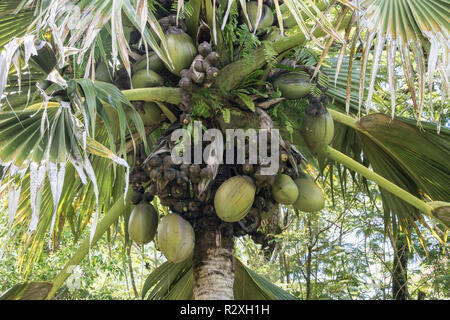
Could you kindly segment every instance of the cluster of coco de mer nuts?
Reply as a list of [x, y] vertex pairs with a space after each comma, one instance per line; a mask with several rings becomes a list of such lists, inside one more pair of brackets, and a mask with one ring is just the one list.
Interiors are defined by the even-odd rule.
[[[194, 249], [195, 239], [195, 231], [203, 226], [203, 221], [214, 219], [229, 230], [235, 236], [250, 235], [253, 240], [264, 247], [268, 245], [268, 239], [260, 229], [262, 220], [270, 217], [278, 208], [279, 204], [288, 205], [303, 211], [318, 211], [324, 206], [324, 198], [322, 192], [307, 174], [298, 171], [302, 160], [301, 155], [290, 152], [280, 145], [281, 151], [279, 155], [279, 171], [273, 175], [262, 175], [261, 170], [268, 164], [259, 162], [255, 164], [246, 163], [237, 165], [221, 164], [216, 166], [205, 164], [175, 164], [172, 159], [170, 144], [167, 136], [161, 138], [156, 149], [146, 158], [144, 154], [139, 155], [130, 177], [133, 192], [131, 200], [135, 206], [129, 221], [129, 233], [131, 238], [138, 243], [148, 243], [157, 235], [159, 248], [170, 262], [180, 262], [191, 256]], [[158, 220], [158, 214], [150, 203], [154, 197], [158, 196], [160, 205], [168, 206], [171, 213]], [[248, 150], [248, 140], [245, 148]]]
[[[261, 230], [261, 222], [271, 216], [278, 208], [280, 204], [291, 205], [300, 211], [319, 211], [324, 205], [324, 198], [321, 190], [309, 176], [300, 170], [303, 158], [295, 148], [279, 137], [279, 171], [272, 175], [262, 175], [262, 169], [268, 165], [259, 159], [256, 163], [207, 165], [191, 162], [187, 164], [175, 164], [171, 155], [173, 145], [170, 139], [170, 131], [155, 144], [154, 150], [147, 156], [140, 148], [130, 178], [130, 183], [133, 190], [131, 201], [135, 206], [130, 216], [128, 229], [131, 239], [137, 243], [144, 244], [153, 240], [156, 234], [159, 248], [170, 262], [180, 262], [191, 256], [194, 249], [195, 231], [202, 227], [205, 218], [215, 219], [235, 236], [250, 235], [255, 242], [267, 246], [267, 239]], [[182, 97], [179, 107], [182, 111], [178, 127], [189, 124], [192, 110], [192, 93], [199, 89], [212, 86], [219, 73], [220, 58], [208, 39], [197, 40], [197, 47], [186, 32], [186, 24], [173, 15], [160, 19], [160, 24], [167, 37], [168, 45], [174, 59], [170, 72], [180, 77], [179, 86], [182, 91]], [[306, 142], [314, 153], [329, 144], [333, 135], [333, 125], [332, 120], [323, 104], [326, 99], [314, 97], [310, 94], [312, 86], [304, 73], [280, 72], [273, 77], [274, 87], [278, 88], [285, 99], [298, 99], [308, 96], [310, 101], [302, 130]], [[163, 79], [158, 73], [165, 67], [162, 62], [153, 52], [148, 59], [135, 61], [131, 83], [134, 87], [149, 87], [163, 85]], [[171, 213], [160, 218], [151, 203], [156, 195], [159, 200], [159, 204], [168, 207]], [[146, 124], [158, 123], [161, 117], [150, 117]], [[182, 43], [184, 54], [177, 54], [177, 46]], [[248, 139], [242, 147], [249, 151]], [[267, 150], [271, 150], [269, 136]], [[150, 110], [150, 105], [146, 105], [143, 109]], [[158, 106], [151, 106], [157, 113]], [[207, 127], [215, 126], [208, 122]]]

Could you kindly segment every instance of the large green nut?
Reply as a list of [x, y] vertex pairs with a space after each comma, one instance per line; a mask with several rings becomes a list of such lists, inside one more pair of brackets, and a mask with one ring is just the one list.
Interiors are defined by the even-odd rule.
[[135, 242], [140, 244], [144, 244], [148, 243], [153, 240], [158, 226], [158, 214], [154, 207], [149, 204], [141, 203], [136, 206], [132, 211], [129, 219], [128, 228], [128, 232], [131, 239]]
[[131, 82], [132, 81], [133, 88], [146, 88], [160, 86], [164, 83], [162, 77], [155, 72], [151, 70], [142, 69], [138, 71], [132, 76]]
[[284, 174], [280, 174], [276, 176], [276, 177], [274, 182], [272, 186], [272, 195], [275, 200], [279, 203], [287, 205], [293, 204], [297, 200], [298, 194], [298, 190], [297, 186], [290, 176]]
[[[271, 26], [274, 22], [274, 16], [272, 10], [267, 5], [263, 5], [262, 8], [262, 12], [261, 17], [259, 23], [257, 27], [257, 30], [262, 30], [266, 28]], [[246, 4], [246, 5], [248, 17], [253, 29], [255, 26], [257, 21], [258, 7], [258, 2], [256, 1], [251, 1]], [[246, 24], [248, 25], [248, 22], [246, 18], [244, 18]]]
[[184, 261], [193, 255], [195, 243], [195, 233], [190, 223], [177, 214], [171, 213], [162, 218], [158, 227], [157, 233], [157, 237], [159, 248], [169, 262], [178, 263]]
[[147, 102], [143, 105], [142, 110], [143, 108], [143, 113], [140, 113], [144, 126], [148, 126], [154, 125], [162, 121], [162, 115], [161, 110], [156, 103], [151, 102]]
[[291, 72], [280, 75], [274, 82], [274, 87], [278, 88], [281, 92], [283, 97], [287, 99], [298, 99], [302, 98], [306, 96], [312, 91], [313, 85], [310, 81], [309, 77], [304, 73], [294, 72]]
[[173, 64], [173, 68], [169, 65], [165, 65], [170, 71], [176, 75], [180, 75], [180, 71], [184, 69], [189, 69], [190, 66], [197, 54], [197, 50], [192, 39], [187, 33], [181, 32], [171, 33], [166, 35], [167, 48], [171, 59]]
[[299, 191], [299, 195], [296, 201], [293, 203], [293, 207], [301, 211], [308, 212], [314, 212], [323, 209], [325, 203], [325, 199], [321, 189], [317, 186], [315, 182], [310, 179], [302, 178], [298, 178], [294, 179]]
[[160, 72], [164, 67], [162, 60], [158, 57], [156, 53], [152, 52], [150, 52], [147, 57], [145, 54], [134, 63], [132, 67], [133, 69], [133, 73], [135, 73], [141, 70], [147, 70], [147, 64], [150, 71], [151, 70], [155, 72]]
[[235, 176], [225, 181], [218, 189], [214, 198], [214, 205], [217, 216], [222, 220], [228, 222], [236, 222], [244, 218], [250, 210], [254, 201], [256, 188], [252, 181], [250, 179], [243, 176]]
[[334, 135], [334, 122], [330, 114], [327, 112], [317, 116], [306, 114], [303, 121], [302, 128], [302, 132], [306, 143], [312, 152], [319, 152], [329, 145], [333, 139]]

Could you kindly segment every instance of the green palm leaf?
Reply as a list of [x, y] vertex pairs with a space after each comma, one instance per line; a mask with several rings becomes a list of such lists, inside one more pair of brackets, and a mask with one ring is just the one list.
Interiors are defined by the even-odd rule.
[[[147, 278], [143, 287], [142, 298], [146, 297], [151, 300], [179, 300], [193, 299], [193, 275], [192, 260], [188, 259], [186, 261], [176, 264], [165, 262], [152, 272]], [[268, 280], [249, 269], [236, 258], [234, 260], [235, 271], [234, 294], [236, 300], [295, 300], [296, 298], [272, 283]]]

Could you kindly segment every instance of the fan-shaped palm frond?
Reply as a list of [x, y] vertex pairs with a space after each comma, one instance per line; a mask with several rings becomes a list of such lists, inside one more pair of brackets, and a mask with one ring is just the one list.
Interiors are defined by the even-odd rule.
[[[100, 212], [108, 210], [112, 204], [110, 199], [115, 199], [126, 190], [128, 178], [128, 164], [98, 141], [108, 142], [108, 135], [106, 127], [97, 130], [95, 139], [89, 138], [84, 142], [69, 108], [52, 105], [46, 110], [2, 113], [2, 129], [8, 127], [4, 131], [15, 137], [13, 145], [3, 139], [1, 145], [2, 155], [13, 157], [15, 162], [6, 163], [3, 183], [6, 187], [2, 193], [9, 192], [9, 217], [10, 229], [14, 225], [14, 237], [31, 238], [21, 250], [22, 260], [26, 272], [39, 257], [44, 247], [48, 232], [50, 232], [50, 249], [54, 246], [63, 225], [57, 222], [68, 220], [74, 234], [77, 239], [90, 220], [94, 216], [91, 232], [91, 239], [96, 227], [96, 222]], [[44, 134], [40, 133], [40, 127], [44, 120], [43, 115], [45, 111], [49, 125], [44, 127]], [[121, 167], [112, 166], [111, 161], [118, 163]], [[33, 127], [34, 133], [29, 132]]]
[[22, 10], [18, 13], [16, 13], [18, 2], [14, 0], [5, 0], [0, 2], [0, 31], [1, 29], [0, 38], [0, 51], [3, 49], [4, 45], [8, 43], [13, 37], [21, 37], [26, 33], [27, 29], [33, 18], [34, 12], [33, 8]]
[[[366, 106], [367, 110], [371, 108], [376, 78], [382, 56], [386, 60], [389, 90], [391, 94], [391, 110], [393, 118], [396, 112], [396, 61], [399, 56], [417, 120], [420, 121], [424, 107], [425, 83], [428, 76], [428, 85], [431, 92], [436, 71], [440, 74], [441, 93], [444, 100], [448, 98], [449, 92], [448, 87], [449, 81], [446, 67], [449, 63], [448, 59], [450, 26], [450, 2], [446, 0], [414, 1], [401, 0], [368, 0], [361, 1], [360, 10], [356, 11], [357, 17], [357, 25], [353, 34], [353, 41], [360, 39], [359, 44], [350, 54], [352, 57], [357, 49], [362, 54], [361, 63], [361, 88], [365, 88], [365, 74], [371, 64], [371, 73]], [[350, 97], [347, 93], [347, 106]], [[339, 64], [336, 72], [338, 73], [340, 68]], [[441, 106], [441, 113], [445, 107]], [[346, 50], [343, 46], [342, 53]], [[361, 106], [361, 95], [359, 105]]]

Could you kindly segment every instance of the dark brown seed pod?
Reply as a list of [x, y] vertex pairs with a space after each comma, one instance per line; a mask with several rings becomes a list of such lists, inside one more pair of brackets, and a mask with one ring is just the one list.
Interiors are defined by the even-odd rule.
[[200, 204], [198, 202], [194, 201], [190, 201], [188, 205], [189, 211], [192, 212], [199, 212], [200, 210]]
[[208, 201], [210, 198], [211, 194], [211, 190], [210, 189], [206, 191], [201, 194], [197, 193], [195, 196], [195, 198], [199, 201], [204, 203]]
[[180, 169], [184, 174], [185, 172], [186, 176], [189, 174], [189, 169], [190, 165], [188, 164], [182, 164], [180, 165]]
[[203, 87], [208, 88], [210, 88], [214, 83], [214, 79], [206, 79], [204, 83], [203, 82]]
[[220, 62], [220, 58], [217, 52], [213, 51], [207, 55], [206, 59], [211, 65], [216, 67], [219, 66]]
[[184, 77], [179, 80], [179, 84], [178, 84], [180, 88], [189, 92], [193, 91], [195, 87], [192, 81], [189, 77]]
[[189, 104], [192, 102], [192, 94], [183, 90], [182, 91], [181, 96], [181, 100], [184, 101]]
[[203, 210], [202, 211], [207, 215], [211, 215], [215, 214], [214, 206], [210, 204], [207, 204], [203, 206]]
[[182, 78], [189, 77], [189, 69], [182, 69], [180, 72], [180, 77]]
[[166, 168], [172, 167], [174, 165], [171, 155], [168, 155], [163, 158], [163, 167]]
[[190, 115], [186, 113], [182, 113], [184, 114], [181, 114], [180, 119], [180, 124], [183, 125], [188, 125], [190, 123], [191, 119]]
[[168, 196], [161, 196], [159, 193], [158, 195], [159, 199], [162, 206], [169, 206], [169, 207], [174, 205], [178, 200], [170, 197]]
[[215, 67], [209, 67], [207, 70], [206, 75], [207, 79], [213, 79], [217, 78], [217, 77], [219, 73], [219, 69]]
[[137, 192], [142, 194], [146, 191], [145, 190], [143, 186], [139, 184], [136, 184], [132, 186], [132, 190], [135, 192]]
[[172, 197], [176, 198], [177, 199], [181, 199], [183, 198], [185, 194], [185, 189], [178, 185], [172, 185], [171, 188], [171, 193]]
[[199, 165], [197, 164], [194, 164], [190, 165], [189, 169], [189, 173], [191, 178], [195, 177], [199, 177], [200, 176], [200, 172], [201, 170]]
[[157, 184], [155, 183], [151, 183], [148, 188], [148, 192], [147, 190], [148, 194], [149, 194], [153, 196], [157, 194]]
[[259, 169], [253, 174], [253, 178], [257, 181], [255, 182], [260, 182], [265, 180], [265, 176], [261, 174], [261, 170]]
[[151, 192], [145, 192], [143, 196], [143, 200], [148, 203], [152, 201], [153, 201], [154, 197], [155, 196], [149, 193]]
[[177, 178], [176, 183], [181, 186], [186, 186], [189, 181], [188, 177], [186, 173], [182, 171], [178, 171], [177, 174]]
[[133, 184], [140, 183], [139, 180], [139, 175], [137, 174], [131, 174], [129, 180], [130, 184]]
[[254, 207], [260, 210], [263, 210], [265, 208], [266, 202], [264, 198], [260, 196], [256, 196], [254, 201], [253, 206]]
[[160, 167], [156, 167], [158, 168], [153, 168], [150, 172], [150, 178], [152, 181], [156, 181], [161, 178], [162, 174], [162, 171]]
[[198, 45], [198, 51], [203, 57], [207, 57], [212, 51], [212, 47], [210, 43], [206, 41], [205, 41]]
[[143, 194], [138, 192], [133, 192], [130, 198], [131, 203], [135, 205], [139, 204], [143, 199]]
[[164, 169], [164, 178], [168, 180], [168, 181], [172, 181], [172, 180], [176, 179], [177, 175], [177, 170], [174, 169], [169, 167], [169, 168]]
[[193, 82], [197, 84], [200, 84], [204, 82], [205, 78], [205, 73], [201, 72], [193, 72], [195, 71], [191, 72], [190, 77]]
[[213, 171], [211, 167], [206, 167], [202, 169], [201, 169], [200, 173], [200, 177], [203, 179], [212, 179], [213, 175]]
[[139, 179], [140, 182], [143, 183], [148, 182], [150, 179], [146, 172], [142, 171], [138, 173]]
[[214, 67], [210, 61], [205, 59], [203, 62], [203, 66], [202, 67], [205, 73], [209, 68]]
[[161, 158], [157, 155], [153, 156], [153, 157], [149, 159], [149, 162], [150, 166], [154, 167], [158, 167], [161, 166], [162, 162]]
[[206, 70], [204, 68], [205, 62], [206, 61], [202, 60], [197, 59], [196, 61], [195, 59], [192, 66], [195, 71], [200, 72], [205, 72]]
[[178, 201], [173, 204], [173, 208], [174, 208], [176, 212], [181, 213], [183, 213], [188, 212], [189, 208], [188, 209], [188, 204], [184, 201]]
[[190, 101], [188, 101], [182, 100], [179, 104], [179, 106], [180, 110], [181, 110], [186, 113], [191, 113], [192, 111], [192, 106]]

